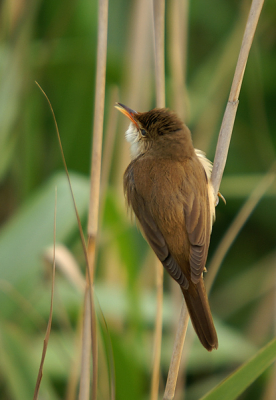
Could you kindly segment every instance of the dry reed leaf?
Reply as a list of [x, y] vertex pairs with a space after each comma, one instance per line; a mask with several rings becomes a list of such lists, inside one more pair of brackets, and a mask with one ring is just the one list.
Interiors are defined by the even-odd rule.
[[[56, 246], [55, 252], [56, 256], [56, 268], [60, 270], [63, 275], [65, 276], [68, 281], [80, 291], [84, 294], [85, 286], [85, 279], [82, 274], [79, 266], [76, 260], [71, 252], [65, 246], [60, 244]], [[44, 252], [44, 256], [47, 261], [50, 261], [50, 258], [53, 251], [53, 246], [47, 248]]]

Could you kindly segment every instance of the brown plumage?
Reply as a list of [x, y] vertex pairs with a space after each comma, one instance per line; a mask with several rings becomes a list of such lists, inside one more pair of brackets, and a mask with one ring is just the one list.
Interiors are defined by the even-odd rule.
[[128, 205], [132, 208], [148, 242], [165, 268], [181, 287], [194, 328], [203, 346], [210, 351], [218, 346], [218, 341], [203, 281], [203, 273], [207, 258], [215, 206], [215, 199], [209, 178], [211, 169], [210, 164], [203, 154], [193, 148], [190, 131], [175, 114], [167, 109], [156, 109], [143, 113], [138, 113], [118, 103], [117, 108], [130, 118], [132, 122], [126, 134], [127, 140], [131, 142], [132, 146], [133, 159], [127, 168], [124, 175], [124, 189]]

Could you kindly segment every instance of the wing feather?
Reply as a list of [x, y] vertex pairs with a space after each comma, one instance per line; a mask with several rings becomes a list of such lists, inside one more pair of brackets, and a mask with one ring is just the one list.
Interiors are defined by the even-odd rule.
[[185, 289], [187, 289], [189, 285], [188, 281], [180, 267], [170, 252], [164, 237], [153, 218], [144, 199], [138, 192], [134, 180], [131, 176], [133, 172], [130, 167], [126, 170], [124, 182], [125, 193], [128, 203], [132, 208], [141, 226], [146, 239], [165, 268], [174, 280]]
[[206, 262], [210, 238], [210, 211], [207, 184], [203, 188], [203, 197], [205, 200], [203, 205], [200, 201], [200, 197], [195, 197], [192, 191], [187, 196], [188, 199], [187, 204], [184, 204], [184, 211], [187, 233], [188, 231], [188, 237], [190, 244], [190, 257], [189, 259], [191, 271], [191, 278], [194, 283], [198, 282], [204, 270]]

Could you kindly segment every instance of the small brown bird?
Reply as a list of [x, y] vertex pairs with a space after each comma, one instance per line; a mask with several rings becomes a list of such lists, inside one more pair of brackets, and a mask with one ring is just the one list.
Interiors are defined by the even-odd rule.
[[210, 180], [212, 166], [203, 153], [193, 147], [190, 131], [178, 117], [175, 113], [167, 109], [155, 109], [143, 113], [134, 111], [117, 102], [115, 107], [132, 121], [126, 133], [126, 138], [131, 144], [132, 160], [124, 173], [124, 189], [128, 205], [132, 208], [138, 220], [146, 239], [165, 268], [174, 280], [179, 284], [184, 296], [193, 326], [203, 346], [209, 351], [218, 348], [218, 341], [203, 281], [203, 272], [205, 268], [213, 222], [215, 215], [215, 206], [216, 200]]

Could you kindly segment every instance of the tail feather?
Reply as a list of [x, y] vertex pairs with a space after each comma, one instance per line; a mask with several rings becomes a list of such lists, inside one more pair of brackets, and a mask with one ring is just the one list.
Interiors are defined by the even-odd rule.
[[186, 291], [183, 287], [181, 287], [187, 306], [193, 326], [198, 337], [204, 347], [209, 351], [211, 351], [218, 348], [218, 342], [216, 330], [213, 321], [206, 292], [203, 281], [201, 278], [197, 284], [193, 284], [190, 280], [189, 287]]

